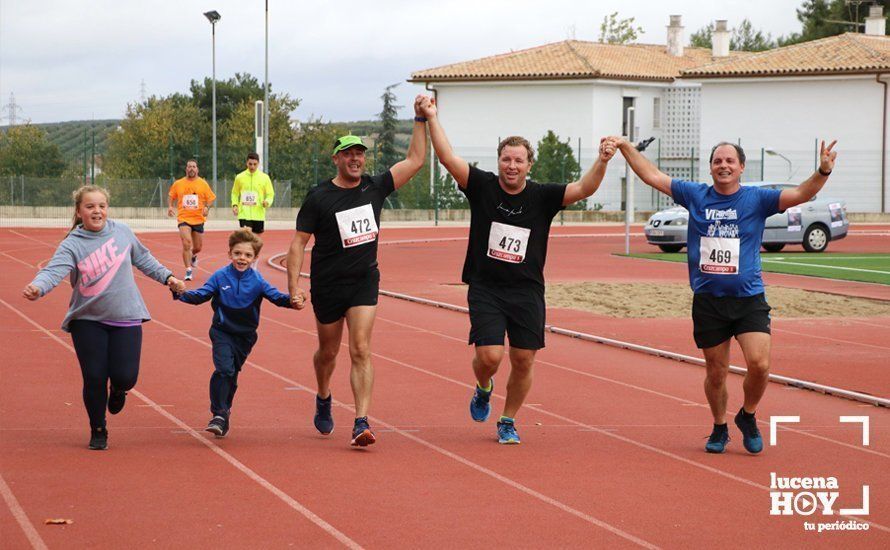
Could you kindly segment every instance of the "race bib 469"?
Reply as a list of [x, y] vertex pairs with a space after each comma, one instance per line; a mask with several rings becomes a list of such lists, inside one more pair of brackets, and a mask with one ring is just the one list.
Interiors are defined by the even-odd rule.
[[700, 258], [699, 267], [701, 272], [705, 273], [721, 275], [733, 275], [739, 273], [739, 261], [740, 239], [736, 238], [701, 237], [700, 244]]

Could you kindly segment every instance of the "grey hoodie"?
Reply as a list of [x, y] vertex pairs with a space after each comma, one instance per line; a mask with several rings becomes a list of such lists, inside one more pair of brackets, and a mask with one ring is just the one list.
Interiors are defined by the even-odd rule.
[[88, 231], [79, 226], [62, 241], [47, 265], [40, 270], [31, 284], [38, 288], [42, 296], [49, 292], [69, 273], [73, 290], [68, 311], [61, 328], [66, 331], [71, 320], [120, 321], [139, 320], [150, 321], [149, 313], [136, 285], [132, 270], [134, 266], [147, 276], [164, 284], [172, 272], [158, 262], [138, 239], [129, 227], [123, 223], [107, 220], [102, 230], [97, 232]]

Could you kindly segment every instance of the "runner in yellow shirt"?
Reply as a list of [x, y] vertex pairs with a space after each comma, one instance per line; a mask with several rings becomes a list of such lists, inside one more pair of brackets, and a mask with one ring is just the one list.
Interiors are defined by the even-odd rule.
[[182, 245], [182, 256], [184, 265], [186, 269], [184, 280], [193, 280], [193, 269], [198, 263], [197, 255], [202, 250], [202, 236], [208, 211], [216, 196], [206, 181], [198, 176], [198, 167], [196, 159], [189, 159], [186, 165], [186, 176], [174, 182], [170, 189], [168, 197], [168, 217], [174, 217], [174, 202], [178, 210], [176, 214]]
[[238, 217], [240, 227], [249, 227], [256, 234], [264, 233], [264, 227], [266, 208], [271, 207], [274, 197], [274, 189], [270, 177], [258, 169], [259, 157], [257, 153], [252, 152], [247, 155], [247, 169], [236, 176], [234, 182], [231, 194], [231, 201], [233, 214]]

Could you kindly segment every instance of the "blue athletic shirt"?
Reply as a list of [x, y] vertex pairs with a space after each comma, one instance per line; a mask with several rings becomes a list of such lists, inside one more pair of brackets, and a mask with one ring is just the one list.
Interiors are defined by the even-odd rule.
[[290, 308], [290, 297], [278, 290], [264, 279], [255, 269], [249, 269], [241, 273], [230, 264], [213, 273], [204, 285], [197, 289], [183, 293], [178, 299], [183, 302], [195, 305], [211, 300], [211, 306], [214, 312], [212, 325], [226, 332], [234, 334], [251, 334], [256, 332], [260, 317], [260, 307], [264, 298], [281, 307]]
[[689, 210], [689, 222], [687, 232], [688, 266], [691, 286], [694, 294], [707, 293], [720, 297], [726, 296], [739, 297], [753, 296], [764, 292], [761, 270], [760, 249], [766, 218], [778, 212], [781, 190], [744, 186], [731, 195], [720, 194], [710, 185], [674, 179], [671, 183], [671, 191], [674, 201]]

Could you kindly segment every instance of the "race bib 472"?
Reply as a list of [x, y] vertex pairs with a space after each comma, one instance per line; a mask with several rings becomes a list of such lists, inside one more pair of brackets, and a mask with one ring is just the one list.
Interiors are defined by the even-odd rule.
[[365, 244], [376, 241], [379, 230], [376, 221], [373, 210], [370, 203], [362, 206], [335, 213], [335, 215], [343, 247], [348, 248]]

